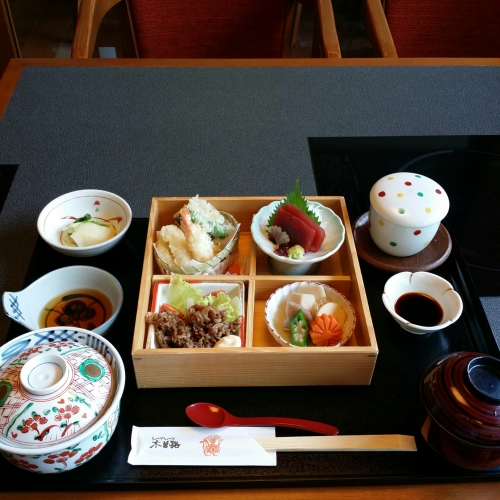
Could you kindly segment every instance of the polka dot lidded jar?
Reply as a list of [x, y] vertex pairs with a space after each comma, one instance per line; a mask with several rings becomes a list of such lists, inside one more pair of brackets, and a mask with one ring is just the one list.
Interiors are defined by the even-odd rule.
[[391, 255], [401, 257], [411, 256], [421, 251], [431, 242], [437, 231], [442, 220], [447, 214], [449, 210], [449, 200], [447, 194], [441, 186], [431, 179], [422, 175], [408, 172], [399, 172], [385, 176], [377, 181], [372, 188], [370, 194], [369, 225], [370, 234], [375, 244], [383, 251]]

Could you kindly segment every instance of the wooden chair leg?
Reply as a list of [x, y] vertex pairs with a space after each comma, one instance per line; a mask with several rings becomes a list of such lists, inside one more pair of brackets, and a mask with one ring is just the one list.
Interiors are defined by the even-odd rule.
[[292, 35], [291, 43], [290, 47], [294, 46], [297, 40], [298, 32], [301, 18], [302, 8], [302, 3], [297, 1], [296, 1], [294, 5], [294, 13], [293, 15], [294, 17]]

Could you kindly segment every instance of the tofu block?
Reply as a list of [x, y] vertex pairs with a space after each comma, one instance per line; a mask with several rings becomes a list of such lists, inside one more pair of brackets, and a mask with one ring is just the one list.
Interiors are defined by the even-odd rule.
[[310, 313], [316, 301], [314, 295], [294, 292], [290, 294], [287, 300], [285, 315], [289, 320], [296, 313], [299, 308]]
[[302, 284], [304, 285], [300, 285], [297, 291], [299, 293], [306, 294], [310, 294], [314, 296], [316, 301], [318, 301], [321, 299], [326, 297], [326, 294], [323, 286], [322, 285], [314, 284]]

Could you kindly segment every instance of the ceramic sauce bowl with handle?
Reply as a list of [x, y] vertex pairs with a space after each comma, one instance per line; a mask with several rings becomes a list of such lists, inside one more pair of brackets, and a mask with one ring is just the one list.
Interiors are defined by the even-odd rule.
[[[106, 333], [117, 317], [121, 308], [123, 300], [123, 290], [118, 280], [108, 272], [92, 266], [67, 266], [48, 273], [37, 280], [21, 291], [15, 292], [5, 291], [2, 296], [2, 305], [7, 316], [31, 330], [35, 330], [49, 326], [81, 327], [102, 335]], [[49, 316], [56, 322], [47, 324]]]

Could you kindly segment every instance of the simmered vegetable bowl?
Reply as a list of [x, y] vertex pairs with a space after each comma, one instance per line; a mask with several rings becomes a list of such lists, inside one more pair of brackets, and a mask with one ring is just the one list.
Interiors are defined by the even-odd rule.
[[266, 323], [270, 332], [278, 343], [286, 347], [305, 347], [309, 346], [326, 347], [331, 347], [344, 345], [352, 335], [355, 325], [355, 314], [351, 304], [344, 295], [328, 285], [310, 282], [295, 282], [280, 288], [274, 292], [266, 303], [265, 312]]

